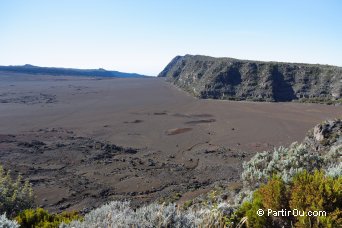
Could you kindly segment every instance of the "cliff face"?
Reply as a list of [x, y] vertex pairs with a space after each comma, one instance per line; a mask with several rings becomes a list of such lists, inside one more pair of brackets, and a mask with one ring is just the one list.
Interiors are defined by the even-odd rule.
[[187, 55], [185, 56], [178, 56], [174, 58], [158, 76], [165, 77], [174, 84], [198, 97], [205, 98], [239, 100], [268, 101], [289, 101], [298, 99], [304, 101], [335, 101], [342, 98], [342, 68], [333, 66], [292, 63], [265, 62], [244, 60], [240, 60], [229, 58], [216, 58], [204, 56], [197, 56]]

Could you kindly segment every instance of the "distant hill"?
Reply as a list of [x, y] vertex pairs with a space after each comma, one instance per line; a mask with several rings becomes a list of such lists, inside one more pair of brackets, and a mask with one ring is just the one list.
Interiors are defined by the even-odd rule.
[[176, 56], [165, 68], [159, 75], [159, 77], [165, 77], [174, 84], [197, 97], [202, 98], [237, 100], [268, 101], [287, 101], [298, 100], [303, 102], [338, 103], [342, 102], [342, 68], [334, 66], [313, 64], [292, 63], [268, 62], [241, 60], [230, 58], [217, 58], [206, 56], [194, 55]]
[[127, 73], [116, 71], [108, 71], [101, 68], [99, 69], [80, 69], [66, 68], [44, 67], [40, 67], [27, 64], [22, 66], [0, 66], [0, 71], [4, 72], [21, 73], [39, 75], [70, 76], [74, 76], [97, 77], [107, 77], [130, 78], [138, 78], [147, 77], [147, 76], [134, 73]]

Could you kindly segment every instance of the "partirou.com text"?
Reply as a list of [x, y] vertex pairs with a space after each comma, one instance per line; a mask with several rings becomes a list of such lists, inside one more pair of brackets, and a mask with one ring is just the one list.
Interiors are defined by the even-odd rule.
[[326, 211], [306, 211], [295, 209], [291, 210], [283, 209], [279, 210], [265, 209], [260, 209], [256, 212], [258, 216], [262, 216], [267, 215], [265, 216], [282, 217], [295, 216], [295, 217], [299, 216], [303, 217], [304, 216], [314, 217], [327, 216]]

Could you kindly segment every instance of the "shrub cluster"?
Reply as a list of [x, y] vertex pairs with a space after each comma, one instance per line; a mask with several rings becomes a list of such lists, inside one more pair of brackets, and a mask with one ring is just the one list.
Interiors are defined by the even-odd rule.
[[330, 150], [323, 158], [324, 158], [326, 175], [333, 177], [337, 177], [342, 176], [342, 145], [337, 145], [339, 146], [333, 146]]
[[64, 212], [60, 214], [50, 214], [45, 210], [41, 208], [36, 208], [38, 209], [27, 209], [21, 212], [15, 219], [21, 227], [26, 228], [36, 227], [47, 228], [54, 228], [59, 227], [59, 226], [62, 222], [65, 223], [69, 223], [74, 220], [79, 220], [82, 218], [75, 212]]
[[294, 143], [289, 148], [281, 147], [275, 149], [273, 153], [267, 152], [257, 153], [249, 162], [244, 162], [243, 167], [242, 179], [246, 187], [251, 188], [256, 188], [267, 181], [268, 178], [273, 175], [279, 175], [285, 182], [289, 182], [296, 174], [304, 170], [311, 172], [316, 169], [324, 169], [328, 175], [339, 176], [341, 173], [342, 146], [332, 147], [328, 153], [324, 155], [310, 149], [307, 145]]
[[[267, 184], [263, 185], [254, 192], [252, 201], [248, 202], [244, 202], [231, 219], [232, 224], [237, 224], [241, 221], [245, 222], [245, 227], [290, 227], [293, 225], [296, 227], [342, 227], [342, 213], [341, 209], [342, 195], [342, 177], [334, 178], [325, 175], [323, 171], [316, 171], [312, 173], [304, 171], [299, 173], [288, 183], [278, 176], [274, 176]], [[283, 210], [290, 211], [297, 210], [306, 213], [310, 211], [322, 211], [326, 212], [326, 216], [322, 214], [319, 216], [293, 216], [293, 214], [288, 214], [291, 216], [267, 216], [267, 209], [275, 211]], [[262, 208], [265, 212], [264, 216], [258, 216], [257, 211]]]
[[[121, 202], [115, 201], [92, 211], [84, 217], [84, 221], [73, 221], [68, 224], [61, 224], [59, 228], [85, 228], [106, 227], [110, 228], [127, 227], [183, 227], [187, 228], [204, 227], [244, 227], [248, 228], [257, 227], [342, 227], [342, 212], [340, 206], [342, 199], [342, 177], [335, 178], [325, 175], [325, 171], [316, 171], [312, 173], [305, 171], [296, 174], [290, 181], [286, 182], [279, 176], [273, 176], [266, 184], [262, 184], [253, 194], [251, 201], [246, 201], [233, 212], [230, 207], [221, 203], [214, 206], [208, 207], [203, 206], [196, 209], [191, 207], [185, 210], [178, 209], [175, 204], [164, 205], [156, 204], [152, 204], [133, 210], [128, 202]], [[273, 216], [258, 216], [257, 210], [262, 209], [267, 212], [267, 208], [277, 212], [282, 210], [291, 211], [296, 208], [301, 213], [311, 211], [325, 211], [327, 216], [321, 215], [316, 217], [302, 216]], [[229, 211], [225, 211], [228, 207]]]
[[131, 209], [129, 202], [125, 202], [113, 201], [108, 204], [96, 209], [84, 216], [84, 221], [74, 221], [68, 224], [61, 224], [59, 228], [85, 228], [106, 227], [110, 228], [127, 227], [171, 227], [179, 228], [186, 227], [192, 228], [199, 227], [224, 227], [224, 219], [221, 212], [218, 210], [213, 210], [203, 209], [194, 211], [190, 209], [185, 211], [178, 209], [175, 204], [166, 205], [153, 203], [139, 208], [135, 210]]
[[30, 183], [26, 180], [25, 182], [20, 174], [14, 181], [11, 177], [10, 171], [5, 172], [0, 164], [0, 214], [7, 213], [7, 215], [12, 216], [16, 215], [18, 212], [33, 206], [34, 198], [32, 189]]

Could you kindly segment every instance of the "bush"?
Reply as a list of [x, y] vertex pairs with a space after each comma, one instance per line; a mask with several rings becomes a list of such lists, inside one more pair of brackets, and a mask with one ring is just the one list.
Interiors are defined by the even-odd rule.
[[92, 211], [85, 216], [83, 222], [79, 221], [74, 221], [69, 224], [61, 224], [60, 227], [63, 228], [71, 227], [78, 228], [89, 228], [106, 227], [110, 228], [125, 227], [180, 227], [178, 228], [187, 227], [191, 228], [194, 227], [223, 227], [224, 225], [225, 219], [220, 211], [216, 209], [208, 210], [210, 209], [190, 210], [182, 211], [177, 208], [175, 204], [163, 205], [153, 203], [146, 206], [143, 206], [135, 210], [131, 209], [129, 202], [122, 202], [114, 201], [110, 203]]
[[288, 195], [287, 191], [286, 186], [283, 180], [277, 176], [275, 176], [265, 185], [260, 187], [257, 192], [260, 193], [262, 199], [262, 203], [264, 207], [270, 209], [278, 211], [279, 210], [288, 208]]
[[325, 155], [321, 155], [319, 152], [313, 151], [306, 145], [294, 143], [289, 148], [281, 147], [275, 149], [273, 153], [267, 152], [258, 153], [249, 161], [243, 163], [243, 169], [242, 178], [244, 185], [250, 189], [254, 189], [258, 187], [263, 183], [266, 183], [269, 177], [273, 175], [279, 175], [285, 182], [289, 182], [296, 174], [305, 170], [312, 172], [316, 169], [323, 169], [327, 171], [327, 175], [332, 175], [336, 176], [342, 173], [340, 162], [342, 162], [342, 146], [332, 147]]
[[335, 146], [331, 147], [330, 151], [323, 157], [325, 162], [325, 167], [326, 175], [333, 177], [337, 177], [342, 176], [342, 145], [337, 145], [339, 146]]
[[327, 167], [326, 171], [326, 175], [331, 177], [336, 178], [340, 176], [342, 176], [342, 163], [340, 163], [336, 165], [332, 165], [328, 167]]
[[238, 208], [234, 214], [231, 219], [232, 224], [237, 224], [245, 218], [245, 227], [280, 227], [288, 225], [288, 221], [277, 220], [267, 216], [259, 216], [256, 212], [260, 209], [267, 211], [267, 209], [271, 209], [277, 211], [283, 209], [288, 209], [288, 195], [285, 183], [280, 177], [274, 176], [267, 184], [263, 185], [257, 190], [254, 192], [253, 197], [251, 201], [246, 201]]
[[7, 219], [6, 214], [2, 214], [1, 216], [0, 214], [0, 227], [3, 228], [18, 228], [19, 226], [17, 222], [15, 221], [14, 221]]
[[[263, 185], [253, 193], [253, 199], [249, 202], [243, 203], [241, 207], [237, 209], [231, 219], [232, 224], [236, 224], [245, 218], [245, 227], [287, 227], [294, 223], [296, 227], [342, 227], [342, 213], [341, 209], [342, 195], [342, 177], [334, 178], [326, 176], [324, 172], [316, 170], [313, 174], [305, 171], [299, 173], [288, 183], [284, 182], [280, 177], [273, 177], [267, 184]], [[326, 216], [311, 217], [307, 216], [279, 216], [266, 216], [268, 208], [274, 211], [279, 211], [283, 209], [291, 212], [295, 209], [306, 213], [309, 211], [326, 211]], [[257, 210], [262, 208], [265, 212], [265, 216], [257, 216]]]
[[69, 223], [74, 220], [78, 220], [82, 218], [75, 212], [64, 212], [60, 214], [50, 214], [45, 210], [41, 208], [36, 208], [38, 209], [29, 209], [25, 210], [18, 215], [15, 219], [19, 223], [21, 227], [26, 228], [36, 227], [47, 228], [54, 228], [59, 227], [59, 226], [62, 222], [65, 223]]
[[250, 202], [247, 201], [242, 204], [240, 208], [238, 208], [230, 220], [230, 224], [233, 228], [237, 226], [237, 224], [241, 224], [241, 221], [244, 221], [246, 226], [249, 227], [265, 227], [267, 223], [266, 217], [261, 217], [257, 216], [257, 210], [261, 209], [263, 208], [262, 201], [259, 194], [256, 191], [253, 195], [253, 200]]
[[6, 213], [10, 216], [14, 216], [16, 214], [21, 210], [33, 207], [34, 200], [33, 193], [30, 183], [26, 180], [25, 182], [20, 174], [17, 179], [13, 180], [10, 175], [10, 171], [5, 172], [0, 164], [0, 213]]
[[342, 195], [342, 176], [337, 178], [325, 177], [323, 172], [319, 172], [317, 171], [310, 175], [306, 170], [294, 178], [291, 188], [291, 197], [289, 202], [292, 209], [296, 209], [307, 212], [310, 211], [325, 211], [328, 216], [314, 217], [296, 217], [298, 220], [296, 225], [312, 224], [314, 227], [320, 224], [326, 227], [342, 227], [342, 213], [341, 209]]

